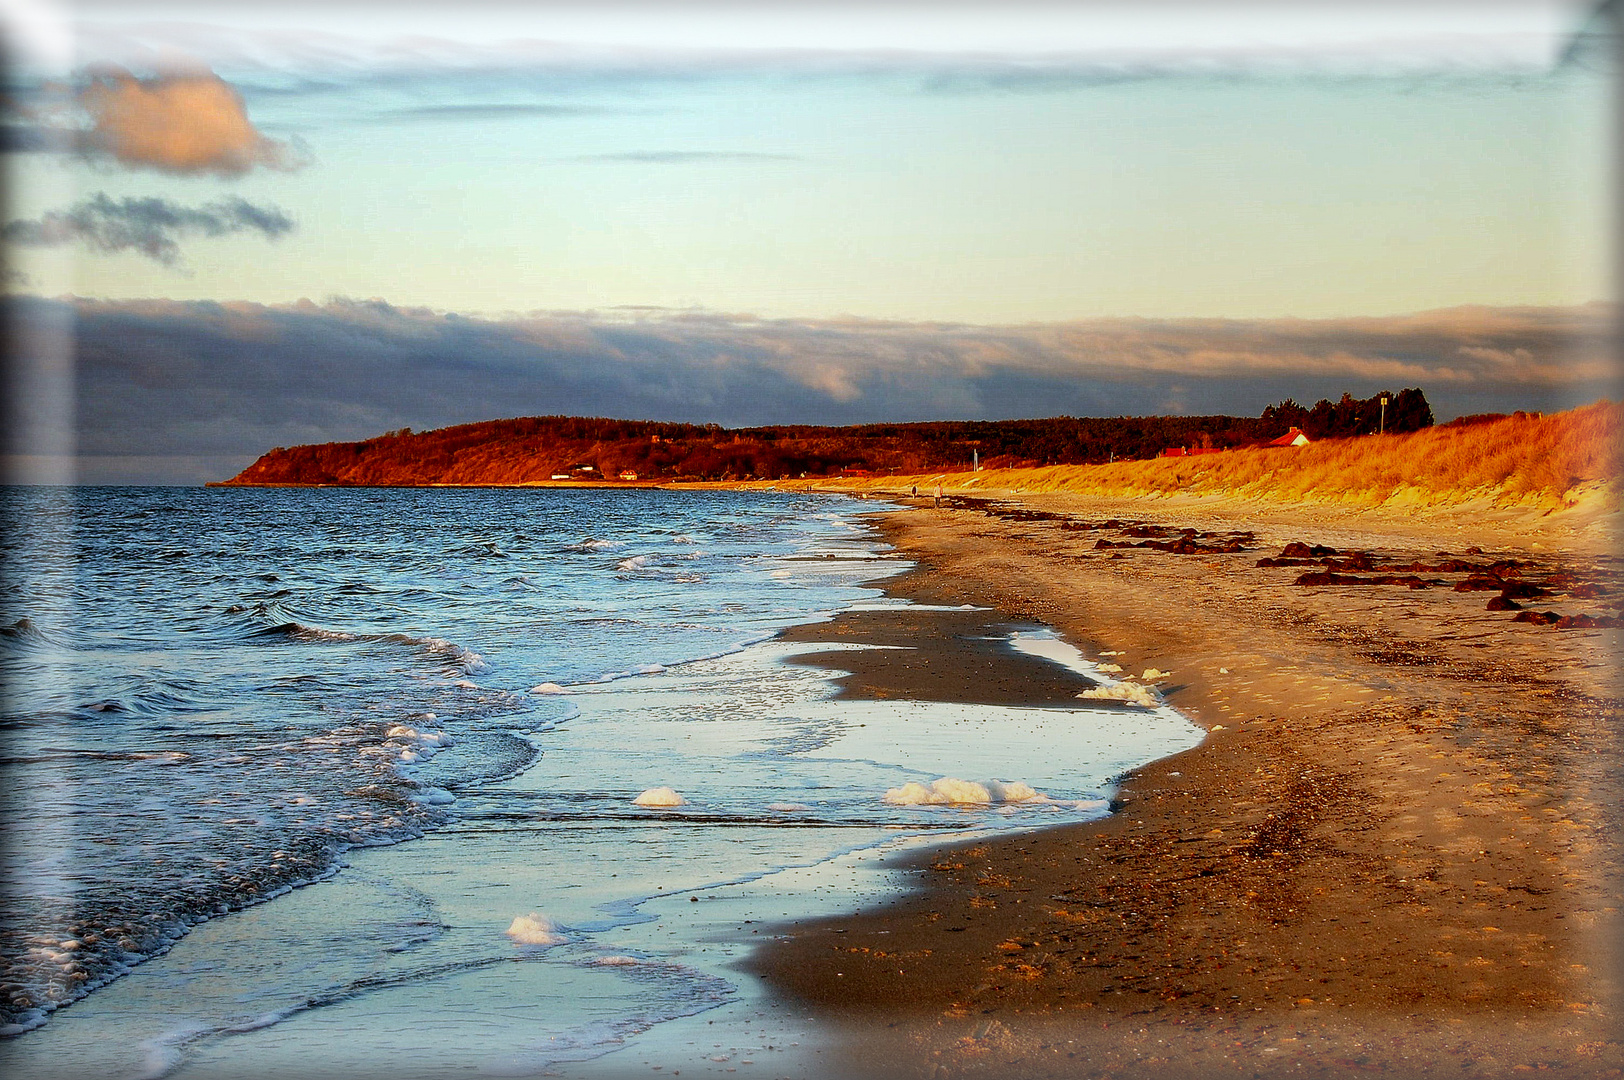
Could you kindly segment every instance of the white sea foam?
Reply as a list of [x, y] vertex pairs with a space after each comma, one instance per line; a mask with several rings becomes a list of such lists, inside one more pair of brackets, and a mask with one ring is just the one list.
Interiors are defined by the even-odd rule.
[[[603, 684], [634, 676], [659, 674], [668, 670], [666, 665], [656, 663], [635, 664], [627, 668], [605, 672], [589, 680], [585, 680], [585, 684]], [[589, 692], [578, 688], [574, 692]], [[705, 657], [699, 659], [711, 659], [714, 657]], [[566, 692], [561, 690], [549, 692]], [[683, 661], [688, 664], [694, 661]], [[534, 694], [540, 691], [532, 690]], [[716, 655], [725, 655], [723, 652]], [[728, 652], [739, 651], [735, 649]]]
[[809, 805], [800, 803], [774, 803], [769, 805], [765, 808], [775, 812], [786, 813], [793, 812], [808, 811], [812, 809]]
[[623, 560], [616, 564], [616, 569], [625, 572], [631, 572], [646, 569], [650, 560], [649, 555], [636, 555]]
[[449, 805], [456, 802], [456, 796], [442, 788], [434, 787], [427, 787], [413, 794], [412, 799], [416, 802], [427, 805]]
[[1163, 671], [1156, 668], [1152, 667], [1146, 669], [1140, 677], [1142, 681], [1150, 682], [1171, 676], [1173, 673], [1169, 671]]
[[462, 669], [465, 674], [478, 674], [487, 670], [487, 665], [479, 654], [447, 639], [434, 637], [419, 638], [406, 635], [384, 635], [384, 640], [393, 640], [422, 647], [427, 652], [444, 658]]
[[560, 695], [566, 692], [564, 688], [558, 684], [553, 682], [545, 682], [531, 688], [529, 692], [536, 695]]
[[532, 912], [515, 918], [505, 932], [516, 944], [549, 947], [564, 943], [567, 939], [549, 918], [536, 912]]
[[1048, 802], [1048, 798], [1021, 781], [1006, 782], [991, 780], [981, 783], [945, 776], [926, 785], [912, 780], [901, 787], [887, 790], [882, 801], [892, 805], [989, 805], [993, 803], [1013, 803]]
[[391, 740], [408, 744], [401, 751], [402, 760], [410, 761], [433, 756], [441, 750], [454, 744], [454, 739], [444, 731], [434, 730], [427, 731], [403, 724], [395, 724], [386, 731], [386, 736]]
[[306, 640], [344, 643], [360, 640], [359, 635], [350, 632], [326, 629], [293, 622], [293, 634]]
[[645, 790], [633, 800], [634, 804], [649, 808], [668, 808], [686, 805], [686, 800], [678, 793], [670, 787], [662, 786]]
[[1087, 700], [1118, 701], [1147, 708], [1156, 708], [1160, 703], [1159, 698], [1151, 688], [1134, 683], [1118, 682], [1078, 693], [1077, 698]]
[[133, 1074], [134, 1080], [156, 1080], [175, 1070], [182, 1061], [186, 1045], [209, 1033], [211, 1029], [208, 1025], [197, 1022], [189, 1022], [141, 1042], [138, 1048], [141, 1054], [140, 1068]]
[[629, 955], [618, 954], [594, 958], [591, 963], [598, 966], [635, 966], [644, 962], [637, 958]]

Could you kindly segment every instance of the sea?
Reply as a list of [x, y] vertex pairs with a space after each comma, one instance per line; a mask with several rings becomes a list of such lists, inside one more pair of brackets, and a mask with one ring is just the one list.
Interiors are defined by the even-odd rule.
[[1101, 817], [1124, 771], [1196, 744], [1199, 728], [1041, 626], [1012, 631], [1006, 645], [1125, 689], [1124, 700], [1045, 709], [837, 698], [834, 672], [792, 660], [839, 646], [787, 644], [776, 633], [848, 610], [906, 605], [882, 589], [906, 565], [872, 526], [886, 504], [821, 493], [580, 489], [281, 489], [7, 488], [0, 615], [0, 799], [5, 825], [0, 925], [0, 1064], [11, 1077], [623, 1076], [666, 1073], [826, 1076], [818, 1019], [768, 993], [737, 966], [753, 947], [796, 920], [854, 910], [906, 887], [886, 859], [910, 846]]

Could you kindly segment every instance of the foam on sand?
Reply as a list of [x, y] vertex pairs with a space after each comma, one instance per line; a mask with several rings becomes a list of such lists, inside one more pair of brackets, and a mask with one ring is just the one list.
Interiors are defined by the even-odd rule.
[[1158, 707], [1160, 700], [1151, 688], [1134, 683], [1118, 682], [1078, 693], [1077, 698], [1086, 700], [1115, 701], [1136, 705], [1149, 709]]
[[651, 808], [668, 808], [686, 805], [686, 800], [678, 793], [670, 787], [662, 786], [645, 790], [633, 800], [635, 805]]
[[516, 944], [547, 947], [562, 944], [567, 940], [565, 936], [557, 932], [557, 927], [548, 917], [534, 912], [516, 917], [505, 932]]
[[886, 791], [882, 801], [892, 805], [989, 805], [995, 802], [1004, 803], [1048, 802], [1048, 798], [1021, 781], [1006, 782], [991, 780], [981, 783], [945, 776], [927, 785], [914, 781]]

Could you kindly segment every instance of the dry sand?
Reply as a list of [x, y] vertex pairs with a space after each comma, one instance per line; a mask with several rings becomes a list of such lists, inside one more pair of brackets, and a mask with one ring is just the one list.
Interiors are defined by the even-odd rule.
[[[845, 1074], [941, 1077], [1518, 1076], [1624, 1077], [1619, 1008], [1619, 631], [1532, 625], [1484, 607], [1494, 592], [1453, 590], [1467, 572], [1417, 572], [1440, 585], [1293, 585], [1305, 567], [1257, 567], [1292, 540], [1375, 554], [1377, 563], [1522, 560], [1521, 580], [1546, 583], [1552, 595], [1520, 602], [1534, 610], [1618, 615], [1624, 577], [1605, 519], [1480, 508], [1412, 515], [1315, 507], [1026, 495], [1017, 503], [952, 498], [876, 519], [894, 544], [920, 567], [888, 588], [925, 601], [992, 605], [979, 621], [1039, 620], [1091, 653], [1116, 649], [1127, 672], [1162, 669], [1165, 698], [1211, 733], [1200, 747], [1131, 774], [1109, 820], [929, 852], [906, 865], [919, 890], [895, 906], [787, 928], [752, 964], [779, 992], [832, 1018], [846, 1035]], [[844, 681], [847, 695], [964, 697], [977, 685], [984, 700], [1062, 700], [1073, 687], [1028, 669], [970, 672], [969, 626], [858, 615], [801, 634], [808, 640], [910, 641], [926, 664], [876, 652]], [[1097, 547], [1145, 540], [1111, 521], [1197, 529], [1203, 548], [1252, 532], [1234, 552]]]

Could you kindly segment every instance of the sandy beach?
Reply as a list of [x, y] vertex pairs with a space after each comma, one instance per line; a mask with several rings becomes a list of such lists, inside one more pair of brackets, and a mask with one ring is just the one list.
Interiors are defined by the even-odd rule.
[[[989, 605], [998, 618], [1050, 624], [1083, 649], [1147, 680], [1209, 734], [1202, 746], [1129, 774], [1109, 820], [928, 852], [905, 865], [916, 892], [896, 904], [830, 920], [785, 925], [751, 964], [780, 993], [833, 1019], [845, 1034], [849, 1075], [1155, 1077], [1624, 1075], [1619, 996], [1619, 629], [1513, 621], [1521, 611], [1487, 609], [1496, 595], [1537, 614], [1616, 616], [1624, 575], [1603, 517], [1472, 506], [1413, 513], [1204, 500], [1110, 500], [1063, 494], [929, 498], [874, 521], [919, 568], [886, 588], [922, 602]], [[955, 654], [953, 625], [902, 627], [856, 611], [814, 638], [915, 644], [910, 663], [881, 651], [855, 670], [849, 652], [838, 660], [846, 696], [1055, 701], [1070, 688], [976, 679]], [[1330, 584], [1294, 584], [1317, 572]]]

